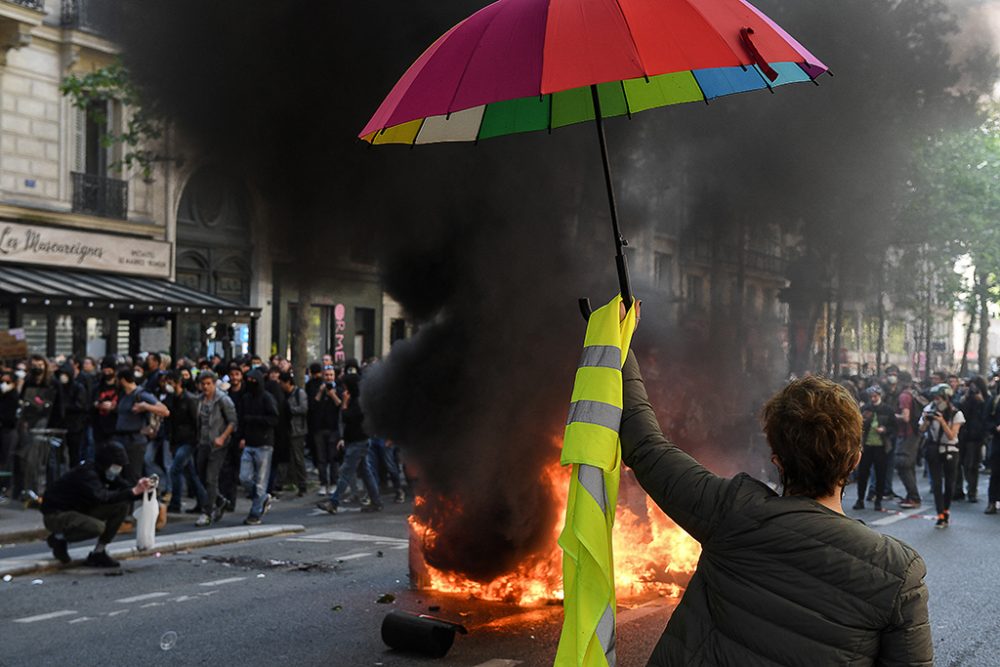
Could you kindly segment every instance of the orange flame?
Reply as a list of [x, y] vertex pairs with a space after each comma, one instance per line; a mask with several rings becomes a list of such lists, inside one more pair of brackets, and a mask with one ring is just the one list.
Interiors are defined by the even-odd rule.
[[[674, 598], [679, 597], [695, 569], [701, 552], [700, 545], [665, 515], [641, 490], [628, 471], [622, 475], [621, 490], [613, 535], [616, 586], [619, 600], [655, 595]], [[457, 573], [446, 572], [421, 563], [429, 589], [481, 599], [526, 605], [563, 598], [562, 583], [562, 552], [556, 541], [564, 525], [569, 484], [569, 469], [554, 463], [544, 471], [542, 483], [549, 484], [560, 509], [557, 520], [551, 528], [551, 544], [513, 571], [486, 583], [471, 580]], [[411, 548], [430, 548], [438, 537], [434, 528], [410, 515]], [[426, 500], [418, 496], [414, 504], [419, 508]]]

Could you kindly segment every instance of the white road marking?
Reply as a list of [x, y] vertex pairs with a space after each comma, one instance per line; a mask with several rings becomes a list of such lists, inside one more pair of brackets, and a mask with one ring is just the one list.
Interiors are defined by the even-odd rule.
[[205, 597], [213, 595], [219, 593], [219, 591], [217, 590], [211, 590], [213, 591], [209, 591], [201, 593], [198, 595]]
[[361, 552], [337, 557], [337, 561], [344, 561], [356, 559], [368, 556], [372, 556], [373, 554], [369, 552]]
[[923, 508], [914, 508], [909, 510], [905, 511], [873, 521], [870, 525], [877, 526], [883, 526], [890, 525], [899, 521], [910, 517], [921, 512]]
[[343, 531], [331, 531], [327, 532], [314, 534], [308, 534], [295, 538], [289, 538], [295, 541], [307, 541], [324, 542], [341, 541], [364, 542], [373, 542], [379, 544], [391, 545], [396, 544], [408, 545], [409, 541], [405, 539], [388, 537]]
[[123, 609], [121, 610], [117, 610], [112, 612], [108, 612], [107, 616], [110, 617], [114, 617], [123, 614], [127, 613], [131, 610], [127, 609]]
[[116, 600], [117, 603], [125, 604], [167, 596], [170, 593], [164, 592], [152, 592], [154, 593], [149, 593]]
[[165, 603], [161, 602], [151, 602], [140, 606], [140, 608], [148, 608], [161, 606], [165, 606]]
[[517, 665], [522, 664], [522, 661], [510, 659], [492, 659], [473, 667], [514, 667]]
[[59, 611], [53, 612], [13, 620], [16, 623], [32, 623], [77, 614], [78, 612], [71, 610], [63, 610]]
[[182, 602], [199, 599], [195, 596], [183, 595], [176, 598], [171, 598], [171, 602]]
[[222, 585], [231, 583], [235, 583], [246, 579], [246, 577], [234, 577], [230, 578], [206, 582], [201, 583], [198, 585], [206, 587]]
[[317, 516], [329, 514], [325, 510], [317, 509], [313, 509], [308, 516]]
[[68, 624], [73, 624], [90, 621], [95, 620], [94, 618], [88, 617], [82, 617], [74, 619], [68, 621]]

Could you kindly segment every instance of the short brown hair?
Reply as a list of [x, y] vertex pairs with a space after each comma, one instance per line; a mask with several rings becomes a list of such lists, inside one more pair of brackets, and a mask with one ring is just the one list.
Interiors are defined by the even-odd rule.
[[763, 427], [772, 451], [780, 460], [782, 471], [782, 483], [786, 493], [816, 498], [831, 495], [840, 490], [847, 482], [861, 448], [862, 418], [858, 404], [842, 386], [821, 377], [807, 377], [792, 382], [770, 399], [763, 409], [762, 415]]

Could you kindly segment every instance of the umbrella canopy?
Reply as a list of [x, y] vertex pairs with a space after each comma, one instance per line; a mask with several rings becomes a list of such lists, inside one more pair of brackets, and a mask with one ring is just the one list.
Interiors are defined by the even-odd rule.
[[[458, 24], [431, 45], [405, 73], [358, 136], [371, 144], [423, 144], [454, 141], [472, 141], [516, 133], [555, 128], [603, 117], [620, 116], [667, 105], [715, 99], [726, 95], [814, 80], [828, 68], [764, 14], [744, 0], [498, 0]], [[591, 94], [595, 84], [599, 101]]]

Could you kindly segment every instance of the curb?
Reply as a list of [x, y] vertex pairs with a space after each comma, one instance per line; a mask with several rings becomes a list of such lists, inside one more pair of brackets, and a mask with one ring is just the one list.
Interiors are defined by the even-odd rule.
[[[175, 534], [159, 538], [154, 549], [143, 551], [136, 548], [134, 539], [110, 544], [107, 549], [110, 556], [117, 559], [129, 559], [190, 549], [262, 538], [305, 531], [305, 526], [294, 524], [269, 525], [236, 527]], [[70, 555], [73, 559], [73, 563], [64, 566], [47, 552], [4, 559], [0, 559], [0, 577], [8, 575], [23, 575], [41, 571], [64, 569], [79, 565], [90, 551], [90, 546], [71, 548]]]
[[37, 528], [35, 529], [30, 529], [0, 533], [0, 543], [9, 544], [41, 540], [47, 537], [48, 531], [43, 528]]

